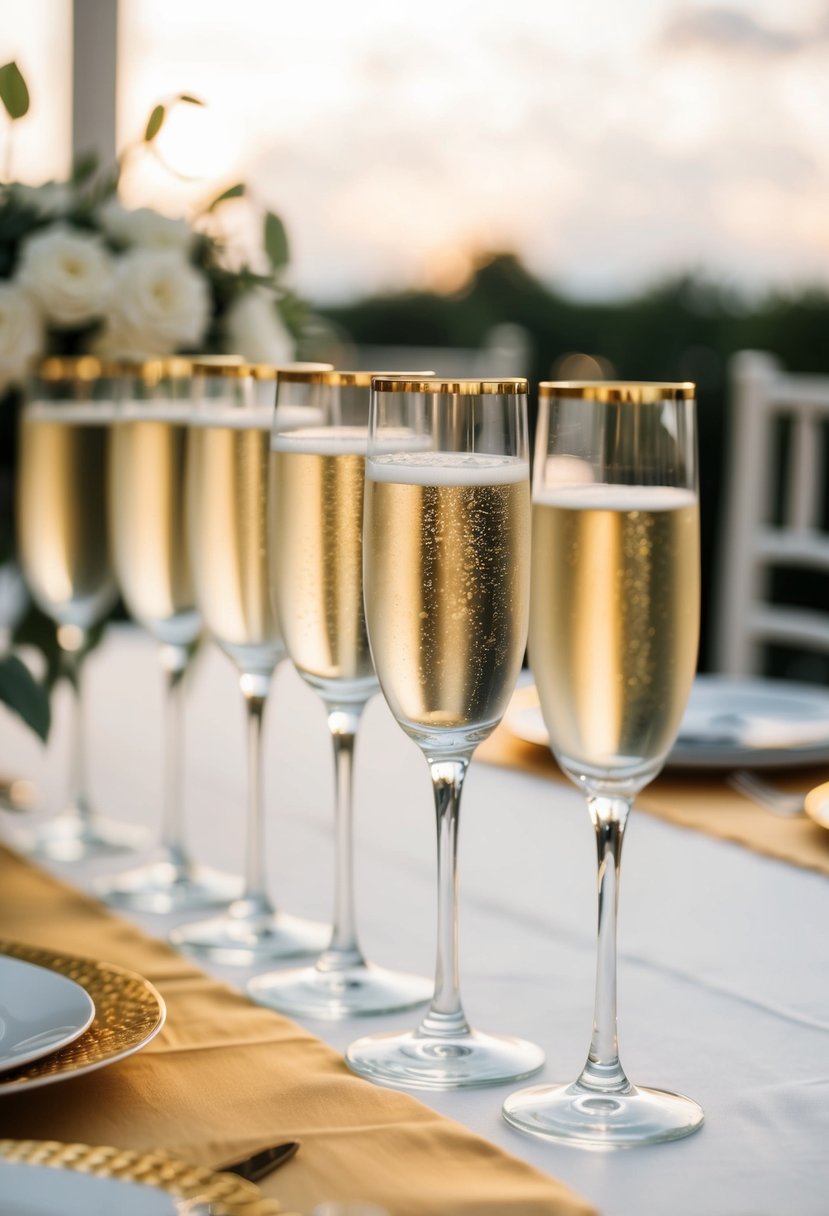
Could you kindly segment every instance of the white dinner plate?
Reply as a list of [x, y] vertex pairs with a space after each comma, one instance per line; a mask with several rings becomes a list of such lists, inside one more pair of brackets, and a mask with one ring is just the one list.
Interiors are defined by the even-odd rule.
[[195, 1216], [209, 1210], [203, 1206], [195, 1207], [187, 1201], [182, 1202], [155, 1187], [113, 1178], [103, 1178], [58, 1168], [0, 1161], [0, 1216], [111, 1216], [116, 1213], [120, 1216], [178, 1216], [183, 1210]]
[[[669, 756], [666, 767], [689, 768], [749, 768], [800, 767], [829, 762], [829, 693], [817, 686], [778, 680], [702, 675], [696, 677], [676, 743]], [[548, 745], [548, 736], [533, 687], [518, 690], [505, 718], [505, 726], [518, 738], [541, 745]]]
[[256, 1184], [230, 1174], [221, 1174], [158, 1150], [144, 1151], [52, 1141], [17, 1141], [0, 1139], [0, 1216], [188, 1216], [206, 1216], [219, 1211], [225, 1216], [245, 1216], [265, 1209], [266, 1201]]
[[77, 1039], [90, 1026], [95, 1014], [95, 1006], [89, 994], [76, 982], [54, 971], [11, 957], [0, 955], [0, 1072], [17, 1067], [56, 1051]]
[[147, 1045], [163, 1026], [166, 1014], [164, 1003], [156, 989], [142, 976], [112, 964], [0, 939], [0, 957], [34, 965], [76, 982], [88, 995], [94, 1007], [94, 1016], [84, 1032], [62, 1047], [21, 1065], [9, 1066], [0, 1073], [0, 1097], [78, 1076], [120, 1061]]

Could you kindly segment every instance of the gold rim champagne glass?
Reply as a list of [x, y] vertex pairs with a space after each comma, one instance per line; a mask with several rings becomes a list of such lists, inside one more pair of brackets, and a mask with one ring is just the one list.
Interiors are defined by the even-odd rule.
[[510, 1096], [502, 1107], [506, 1120], [520, 1130], [551, 1139], [605, 1149], [674, 1139], [693, 1133], [704, 1121], [701, 1106], [682, 1095], [634, 1086], [625, 1075], [618, 1053], [616, 1002], [616, 929], [621, 850], [632, 799], [659, 773], [677, 734], [695, 671], [699, 632], [700, 566], [694, 386], [688, 383], [542, 383], [535, 455], [530, 660], [554, 754], [564, 772], [584, 791], [596, 836], [598, 863], [598, 949], [593, 1030], [587, 1062], [575, 1083], [530, 1088]]
[[[274, 670], [286, 655], [270, 594], [269, 545], [267, 527], [270, 468], [270, 435], [277, 368], [246, 364], [232, 358], [194, 361], [194, 404], [187, 441], [186, 473], [190, 550], [196, 602], [209, 633], [235, 665], [246, 710], [248, 787], [245, 881], [243, 895], [218, 917], [176, 927], [169, 936], [174, 943], [221, 962], [245, 964], [316, 953], [327, 936], [324, 926], [276, 912], [268, 894], [264, 842], [262, 771], [262, 722]], [[257, 386], [267, 384], [266, 403], [259, 401]]]
[[185, 840], [182, 756], [183, 702], [188, 665], [202, 627], [196, 604], [187, 541], [184, 471], [187, 426], [191, 412], [192, 363], [184, 358], [119, 363], [120, 405], [108, 439], [108, 503], [113, 561], [122, 598], [132, 618], [144, 626], [159, 645], [159, 657], [166, 684], [164, 724], [164, 780], [160, 857], [153, 862], [96, 882], [96, 891], [113, 904], [137, 910], [164, 913], [225, 905], [241, 892], [238, 879], [193, 864]]
[[[313, 968], [258, 976], [248, 987], [255, 1000], [292, 1014], [332, 1019], [403, 1009], [429, 999], [432, 987], [425, 978], [387, 970], [366, 962], [358, 941], [353, 891], [352, 772], [355, 738], [363, 708], [378, 688], [367, 639], [363, 601], [362, 544], [364, 478], [371, 372], [332, 371], [324, 373], [284, 373], [279, 380], [273, 438], [275, 485], [273, 505], [274, 558], [273, 587], [288, 654], [302, 677], [323, 698], [334, 749], [336, 786], [335, 916], [330, 943]], [[310, 419], [302, 426], [302, 410]]]
[[415, 1031], [363, 1037], [348, 1048], [345, 1062], [358, 1074], [392, 1087], [441, 1090], [490, 1085], [531, 1075], [544, 1065], [542, 1048], [522, 1039], [481, 1033], [470, 1027], [461, 1004], [458, 971], [457, 910], [457, 845], [461, 792], [472, 753], [501, 720], [520, 670], [526, 645], [530, 570], [530, 498], [525, 379], [400, 381], [379, 377], [374, 379], [366, 485], [365, 534], [365, 594], [368, 631], [381, 689], [398, 724], [423, 752], [432, 780], [438, 836], [438, 920], [435, 986], [431, 1007]]
[[37, 605], [55, 622], [64, 671], [74, 696], [68, 807], [32, 832], [19, 837], [22, 848], [60, 862], [133, 850], [143, 833], [100, 816], [92, 808], [88, 794], [83, 671], [92, 628], [106, 617], [118, 597], [109, 556], [109, 532], [106, 505], [106, 455], [108, 436], [117, 409], [114, 370], [92, 357], [46, 359], [29, 384], [21, 418], [16, 510], [18, 555], [28, 588]]

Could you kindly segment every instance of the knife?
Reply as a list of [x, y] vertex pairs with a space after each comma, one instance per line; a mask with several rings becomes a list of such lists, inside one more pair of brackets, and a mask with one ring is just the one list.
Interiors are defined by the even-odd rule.
[[300, 1141], [291, 1141], [267, 1148], [238, 1161], [216, 1167], [219, 1172], [227, 1172], [235, 1174], [251, 1182], [257, 1182], [265, 1177], [285, 1163], [295, 1155], [300, 1146]]

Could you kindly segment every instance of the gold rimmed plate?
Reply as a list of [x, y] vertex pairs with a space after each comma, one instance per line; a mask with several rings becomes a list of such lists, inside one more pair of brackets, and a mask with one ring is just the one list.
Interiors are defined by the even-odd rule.
[[817, 824], [825, 829], [829, 829], [829, 782], [817, 786], [807, 793], [804, 802], [804, 808], [808, 816]]
[[74, 981], [87, 992], [95, 1007], [95, 1015], [89, 1027], [70, 1044], [51, 1054], [0, 1074], [0, 1095], [37, 1087], [86, 1073], [116, 1062], [141, 1049], [158, 1033], [164, 1023], [166, 1012], [163, 1000], [153, 985], [139, 975], [113, 964], [65, 954], [0, 939], [0, 954], [49, 969]]
[[112, 1211], [122, 1216], [275, 1216], [283, 1211], [277, 1202], [266, 1198], [255, 1184], [230, 1174], [213, 1172], [207, 1167], [193, 1165], [162, 1151], [138, 1151], [53, 1141], [0, 1140], [0, 1193], [7, 1200], [14, 1198], [21, 1210], [43, 1216], [88, 1216], [92, 1212]]

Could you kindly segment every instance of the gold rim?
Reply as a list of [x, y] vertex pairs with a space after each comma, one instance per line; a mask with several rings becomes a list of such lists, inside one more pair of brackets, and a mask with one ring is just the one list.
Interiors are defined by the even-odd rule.
[[163, 1000], [155, 988], [140, 975], [111, 964], [0, 940], [0, 954], [45, 967], [73, 980], [86, 990], [95, 1005], [95, 1017], [87, 1030], [70, 1044], [49, 1055], [4, 1072], [0, 1078], [0, 1095], [21, 1089], [38, 1087], [65, 1076], [79, 1075], [132, 1054], [152, 1039], [162, 1027], [166, 1014]]
[[81, 356], [51, 356], [41, 361], [36, 367], [35, 377], [49, 381], [58, 381], [75, 379], [85, 381], [91, 381], [117, 374], [115, 361], [103, 360], [95, 356], [85, 355]]
[[141, 1151], [54, 1141], [16, 1140], [0, 1139], [0, 1158], [11, 1163], [67, 1170], [97, 1177], [147, 1185], [176, 1198], [204, 1204], [217, 1216], [275, 1216], [283, 1211], [278, 1203], [265, 1197], [256, 1185], [231, 1174], [215, 1172], [204, 1166], [193, 1165], [163, 1151]]
[[566, 397], [608, 404], [616, 403], [641, 405], [669, 401], [695, 400], [696, 386], [691, 382], [604, 381], [544, 381], [539, 384], [539, 397], [543, 399]]
[[270, 381], [297, 376], [316, 375], [331, 370], [331, 364], [313, 362], [303, 363], [273, 364], [262, 362], [248, 362], [236, 356], [220, 357], [214, 359], [193, 359], [193, 366], [195, 373], [209, 377], [221, 377], [235, 379], [245, 379], [250, 378], [261, 381]]
[[523, 377], [512, 377], [492, 379], [455, 378], [447, 379], [436, 377], [427, 380], [408, 378], [409, 373], [401, 373], [399, 377], [387, 378], [390, 373], [376, 373], [372, 381], [372, 386], [376, 392], [399, 392], [469, 396], [490, 395], [525, 395], [528, 391], [528, 380]]
[[376, 376], [401, 377], [418, 377], [429, 376], [433, 373], [424, 370], [399, 372], [368, 370], [354, 370], [348, 371], [336, 369], [308, 371], [288, 367], [280, 371], [279, 379], [285, 382], [314, 384], [332, 387], [357, 387], [370, 388]]
[[52, 356], [44, 359], [37, 368], [35, 374], [40, 379], [52, 382], [71, 380], [92, 381], [103, 378], [126, 377], [138, 378], [152, 386], [163, 379], [188, 379], [193, 373], [193, 360], [184, 356], [132, 360], [128, 358], [102, 359], [96, 356], [86, 355], [76, 357]]

